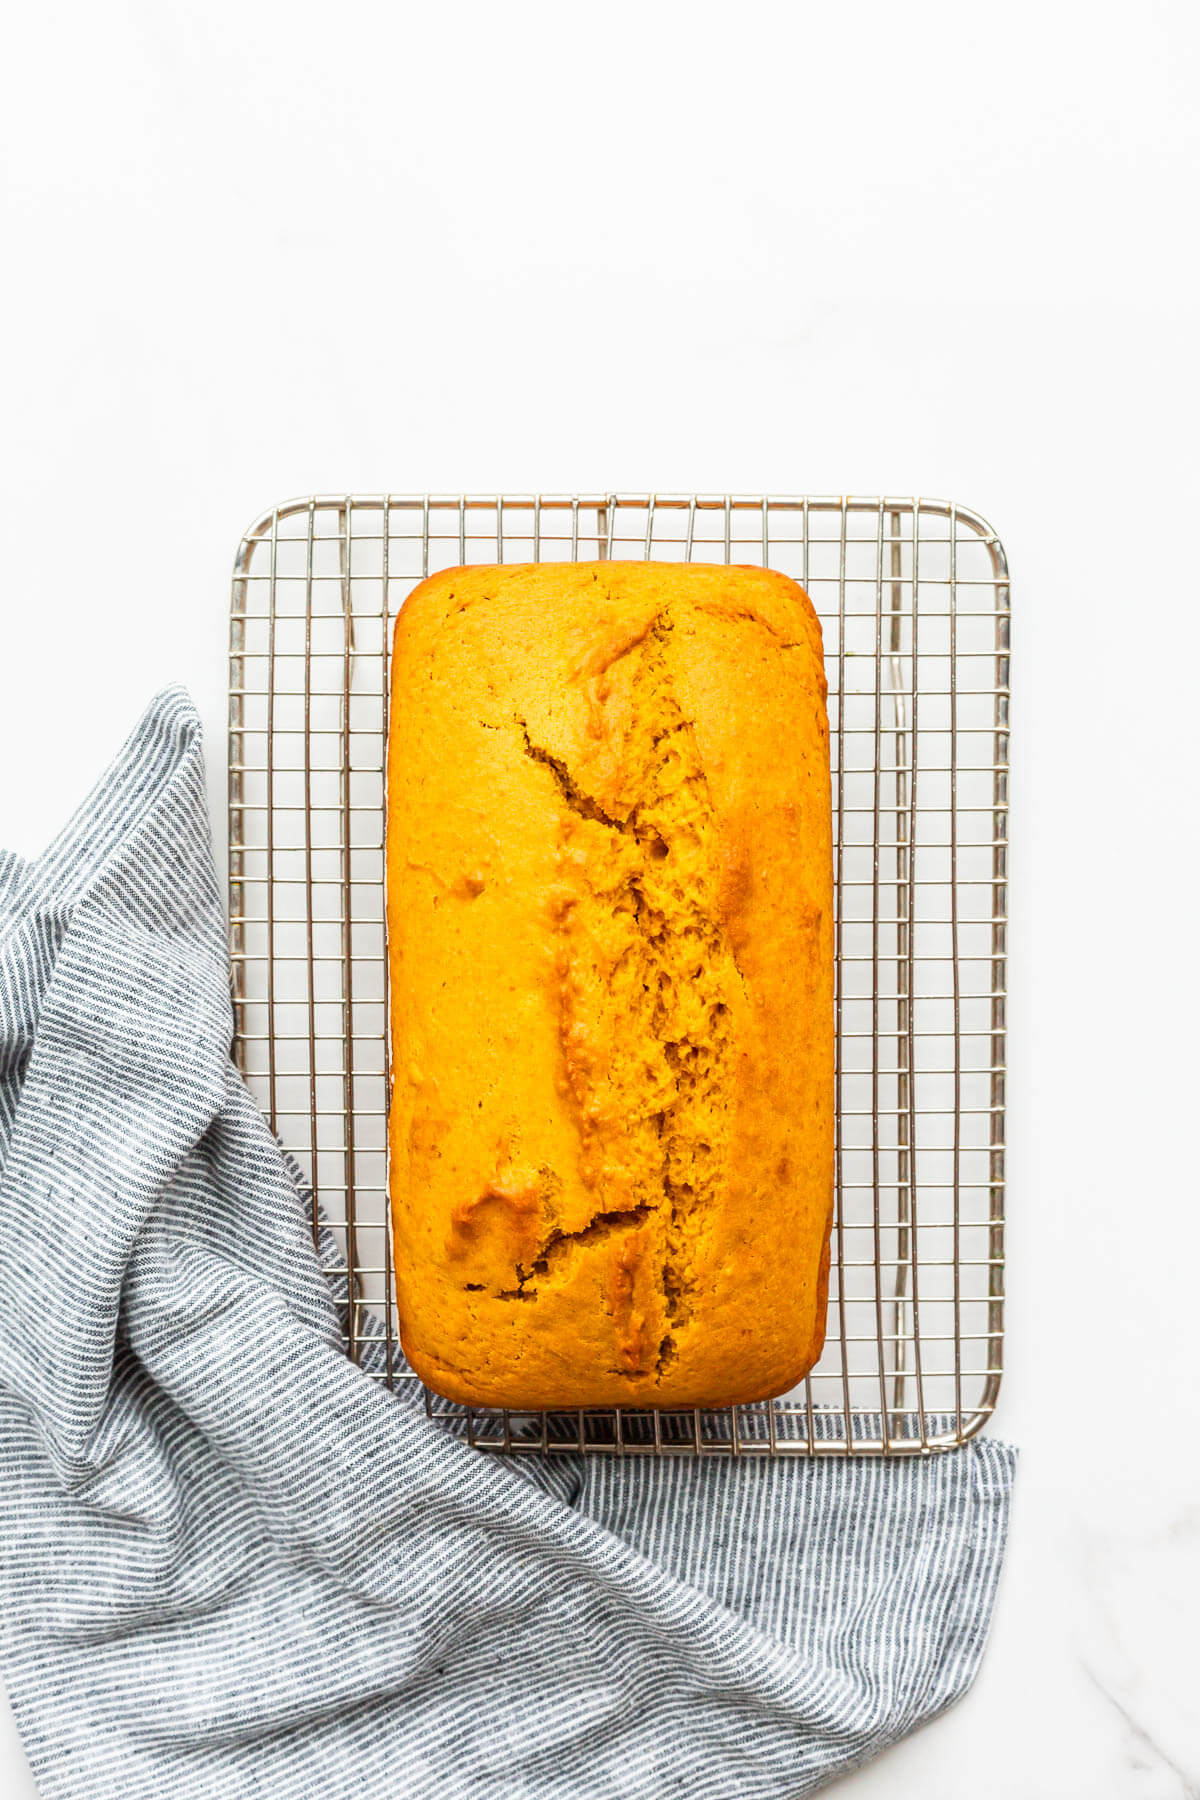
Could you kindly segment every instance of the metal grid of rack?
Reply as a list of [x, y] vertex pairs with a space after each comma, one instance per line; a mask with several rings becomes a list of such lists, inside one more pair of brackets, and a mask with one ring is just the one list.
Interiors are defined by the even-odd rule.
[[[273, 1127], [311, 1182], [314, 1234], [322, 1217], [345, 1256], [350, 1283], [349, 1353], [387, 1385], [423, 1396], [425, 1406], [482, 1448], [640, 1453], [923, 1454], [966, 1442], [993, 1412], [1001, 1378], [1003, 1334], [1005, 997], [1009, 706], [1009, 582], [1004, 547], [970, 509], [923, 498], [592, 496], [317, 496], [276, 506], [248, 530], [236, 555], [231, 608], [229, 785], [231, 946], [238, 1063]], [[402, 1359], [395, 1317], [386, 1190], [387, 986], [384, 933], [384, 778], [391, 621], [423, 576], [455, 563], [634, 558], [766, 564], [794, 576], [810, 592], [823, 626], [829, 679], [837, 926], [837, 1183], [826, 1350], [802, 1388], [780, 1400], [718, 1413], [592, 1412], [532, 1416], [460, 1408], [425, 1392]]]

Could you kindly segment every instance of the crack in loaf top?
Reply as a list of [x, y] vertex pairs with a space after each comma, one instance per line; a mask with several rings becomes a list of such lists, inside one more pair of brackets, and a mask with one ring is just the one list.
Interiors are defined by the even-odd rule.
[[[389, 776], [389, 921], [395, 1062], [391, 1139], [400, 1310], [406, 1348], [441, 1391], [516, 1404], [663, 1403], [697, 1392], [700, 1404], [796, 1368], [818, 1338], [819, 1243], [828, 1221], [828, 1000], [819, 973], [829, 943], [828, 771], [819, 629], [806, 598], [792, 583], [762, 571], [604, 563], [448, 571], [417, 590], [397, 628]], [[801, 1237], [790, 1295], [775, 1268], [747, 1274], [769, 1240], [763, 1220]], [[784, 1080], [780, 1068], [796, 1046], [808, 1073]], [[819, 1101], [796, 1131], [796, 1098]], [[748, 1311], [765, 1297], [771, 1311], [755, 1324]]]

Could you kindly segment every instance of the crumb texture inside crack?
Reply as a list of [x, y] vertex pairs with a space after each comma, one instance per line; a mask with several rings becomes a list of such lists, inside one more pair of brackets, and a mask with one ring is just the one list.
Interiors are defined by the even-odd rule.
[[[554, 780], [559, 808], [557, 880], [548, 908], [555, 949], [555, 990], [564, 1084], [578, 1124], [580, 1179], [595, 1195], [597, 1215], [629, 1218], [629, 1238], [613, 1289], [629, 1299], [612, 1310], [627, 1334], [616, 1346], [618, 1366], [630, 1374], [662, 1373], [694, 1315], [689, 1249], [720, 1186], [729, 1146], [729, 1017], [738, 973], [719, 921], [712, 801], [692, 726], [673, 691], [667, 654], [674, 623], [665, 610], [620, 658], [592, 673], [586, 661], [572, 673], [603, 690], [587, 696], [589, 718], [604, 717], [606, 729], [591, 738], [602, 749], [573, 770], [534, 742], [522, 720], [527, 752]], [[644, 1287], [650, 1308], [637, 1302]]]

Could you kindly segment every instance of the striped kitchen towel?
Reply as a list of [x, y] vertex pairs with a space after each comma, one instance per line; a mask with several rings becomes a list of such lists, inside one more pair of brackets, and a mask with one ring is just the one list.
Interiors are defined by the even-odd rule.
[[198, 719], [177, 689], [157, 698], [106, 779], [42, 858], [0, 857], [0, 1668], [40, 1791], [85, 1800], [359, 1797], [758, 1800], [799, 1796], [937, 1714], [968, 1687], [980, 1660], [1002, 1556], [1015, 1454], [993, 1440], [930, 1460], [744, 1462], [556, 1457], [512, 1464], [476, 1453], [345, 1358], [336, 1292], [318, 1260], [292, 1174], [229, 1060], [231, 1024], [225, 932], [209, 837]]

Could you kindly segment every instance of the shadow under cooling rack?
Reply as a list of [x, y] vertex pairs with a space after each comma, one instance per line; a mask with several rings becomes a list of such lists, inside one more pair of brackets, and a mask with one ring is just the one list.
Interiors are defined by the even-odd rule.
[[837, 1175], [826, 1351], [801, 1388], [777, 1401], [720, 1413], [593, 1412], [532, 1416], [463, 1409], [427, 1394], [424, 1404], [482, 1448], [633, 1453], [910, 1454], [952, 1448], [978, 1431], [995, 1407], [1002, 1369], [1009, 652], [1009, 582], [1003, 546], [979, 515], [949, 502], [900, 498], [604, 496], [319, 496], [276, 506], [249, 529], [236, 555], [231, 609], [229, 782], [231, 943], [238, 1062], [273, 1127], [302, 1168], [349, 1267], [351, 1354], [378, 1380], [423, 1393], [399, 1352], [386, 1192], [387, 990], [384, 932], [384, 781], [390, 625], [408, 593], [427, 573], [460, 563], [635, 558], [764, 564], [796, 577], [812, 596], [824, 630], [830, 709], [836, 897]]

